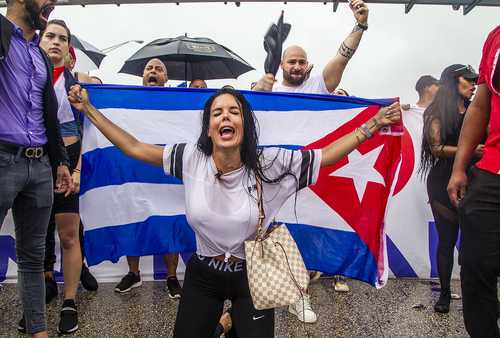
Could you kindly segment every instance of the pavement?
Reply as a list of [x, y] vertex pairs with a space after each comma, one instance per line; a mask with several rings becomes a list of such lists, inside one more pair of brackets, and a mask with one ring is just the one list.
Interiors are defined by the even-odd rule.
[[[453, 300], [449, 314], [438, 314], [433, 312], [433, 305], [439, 294], [432, 290], [429, 281], [402, 279], [390, 279], [385, 287], [378, 290], [361, 282], [349, 280], [351, 291], [347, 293], [336, 293], [331, 286], [332, 280], [323, 278], [310, 286], [312, 305], [318, 315], [317, 323], [304, 325], [287, 312], [286, 308], [276, 309], [275, 337], [292, 338], [315, 337], [319, 338], [336, 337], [433, 337], [467, 337], [462, 319], [461, 300]], [[71, 337], [171, 337], [178, 301], [170, 299], [165, 290], [165, 281], [144, 282], [142, 287], [137, 288], [126, 294], [118, 294], [113, 291], [115, 283], [100, 283], [98, 292], [90, 292], [80, 289], [77, 301], [79, 313], [79, 330]], [[21, 306], [15, 284], [4, 284], [0, 289], [0, 337], [24, 337], [16, 331], [17, 323], [21, 317]], [[49, 333], [49, 337], [57, 337], [56, 329], [62, 298], [62, 285], [59, 285], [60, 297], [47, 306]], [[453, 292], [460, 293], [460, 287], [458, 281], [452, 281]]]

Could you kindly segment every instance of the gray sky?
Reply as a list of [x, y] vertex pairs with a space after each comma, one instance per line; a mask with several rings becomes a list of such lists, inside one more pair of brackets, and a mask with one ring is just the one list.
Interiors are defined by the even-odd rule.
[[[265, 53], [262, 44], [263, 35], [271, 23], [277, 19], [281, 10], [285, 10], [286, 21], [292, 24], [292, 30], [286, 44], [299, 44], [307, 50], [310, 62], [315, 64], [313, 72], [320, 72], [329, 59], [334, 56], [340, 44], [351, 30], [355, 22], [351, 11], [345, 4], [341, 4], [337, 13], [333, 13], [332, 5], [297, 3], [285, 5], [281, 3], [264, 4], [260, 3], [244, 3], [240, 6], [213, 4], [165, 4], [109, 6], [105, 5], [81, 7], [75, 6], [60, 6], [53, 11], [51, 18], [65, 19], [73, 33], [102, 49], [129, 39], [150, 41], [157, 38], [178, 36], [187, 33], [192, 37], [205, 36], [225, 45], [252, 64], [256, 70], [243, 75], [237, 80], [209, 81], [209, 87], [218, 87], [224, 84], [231, 84], [243, 89], [248, 89], [251, 82], [255, 81], [262, 75]], [[340, 86], [347, 89], [352, 95], [372, 98], [401, 96], [403, 102], [415, 102], [414, 83], [421, 74], [429, 74], [439, 77], [441, 70], [453, 63], [471, 64], [477, 69], [481, 54], [482, 45], [489, 31], [500, 23], [500, 8], [476, 7], [468, 16], [463, 16], [461, 11], [453, 11], [449, 6], [415, 6], [408, 16], [404, 14], [404, 6], [372, 4], [370, 8], [369, 29], [364, 35], [360, 47], [348, 66]], [[133, 43], [113, 51], [104, 59], [100, 70], [92, 72], [108, 83], [131, 84], [141, 84], [141, 78], [117, 73], [126, 58], [141, 46]], [[179, 83], [172, 80], [171, 85]]]

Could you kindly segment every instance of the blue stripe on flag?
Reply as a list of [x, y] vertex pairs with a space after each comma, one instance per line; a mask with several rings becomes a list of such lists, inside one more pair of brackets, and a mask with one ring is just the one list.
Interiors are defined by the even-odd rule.
[[404, 256], [400, 251], [392, 240], [386, 235], [387, 243], [387, 248], [389, 268], [390, 268], [396, 277], [403, 277], [416, 278], [418, 277], [416, 273]]
[[[98, 109], [109, 108], [153, 110], [202, 110], [207, 99], [217, 91], [213, 89], [168, 88], [112, 85], [84, 85], [89, 90], [92, 102]], [[341, 110], [365, 107], [369, 105], [390, 105], [395, 99], [380, 99], [374, 100], [352, 97], [309, 94], [285, 93], [276, 93], [241, 91], [250, 103], [253, 109], [257, 111], [280, 111], [303, 110], [310, 111]]]
[[106, 260], [116, 263], [121, 256], [142, 256], [158, 254], [196, 251], [196, 246], [194, 233], [188, 224], [185, 215], [177, 215], [175, 216], [152, 216], [142, 222], [106, 227], [85, 231], [84, 241], [87, 261], [89, 265], [95, 265]]
[[132, 158], [125, 155], [119, 148], [113, 146], [100, 149], [96, 149], [83, 154], [82, 159], [82, 178], [81, 182], [80, 195], [86, 194], [84, 193], [95, 188], [111, 185], [117, 185], [134, 182], [139, 183], [183, 184], [181, 181], [173, 176], [168, 176], [164, 173], [163, 168], [152, 165]]
[[369, 249], [366, 245], [355, 232], [337, 230], [300, 224], [291, 224], [287, 223], [288, 228], [295, 240], [300, 250], [307, 268], [310, 270], [315, 270], [330, 274], [339, 274], [348, 277], [364, 281], [372, 285], [376, 285], [377, 275], [377, 264]]
[[[95, 265], [107, 260], [116, 263], [122, 255], [137, 256], [156, 255], [168, 253], [196, 252], [196, 246], [194, 234], [188, 224], [185, 215], [176, 216], [153, 216], [142, 222], [117, 226], [106, 227], [85, 231], [85, 249], [89, 265]], [[297, 243], [308, 269], [322, 271], [326, 273], [339, 274], [375, 285], [377, 265], [372, 254], [356, 233], [352, 232], [329, 229], [301, 224], [286, 224]]]
[[[80, 191], [80, 195], [84, 195], [88, 191], [93, 189], [110, 185], [119, 185], [127, 183], [152, 183], [175, 184], [182, 184], [181, 181], [173, 176], [167, 176], [164, 172], [162, 168], [128, 157], [118, 147], [112, 146], [110, 147], [100, 148], [84, 153], [82, 157], [82, 177]], [[280, 147], [288, 149], [296, 150], [303, 147], [296, 145], [277, 145], [272, 147]]]

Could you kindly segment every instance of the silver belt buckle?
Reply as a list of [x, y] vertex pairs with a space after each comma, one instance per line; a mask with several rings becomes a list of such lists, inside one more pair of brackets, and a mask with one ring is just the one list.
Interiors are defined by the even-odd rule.
[[27, 148], [26, 148], [24, 153], [27, 158], [33, 158], [38, 159], [42, 157], [43, 155], [43, 147], [29, 147]]

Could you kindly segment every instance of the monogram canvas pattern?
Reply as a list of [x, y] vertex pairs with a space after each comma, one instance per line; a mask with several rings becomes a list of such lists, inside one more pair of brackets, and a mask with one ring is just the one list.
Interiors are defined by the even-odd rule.
[[286, 226], [283, 224], [274, 229], [268, 236], [261, 240], [245, 241], [245, 251], [247, 262], [247, 271], [250, 291], [255, 308], [259, 310], [272, 308], [289, 305], [298, 301], [306, 290], [309, 282], [309, 275], [306, 269], [301, 255], [294, 240], [290, 234]]

